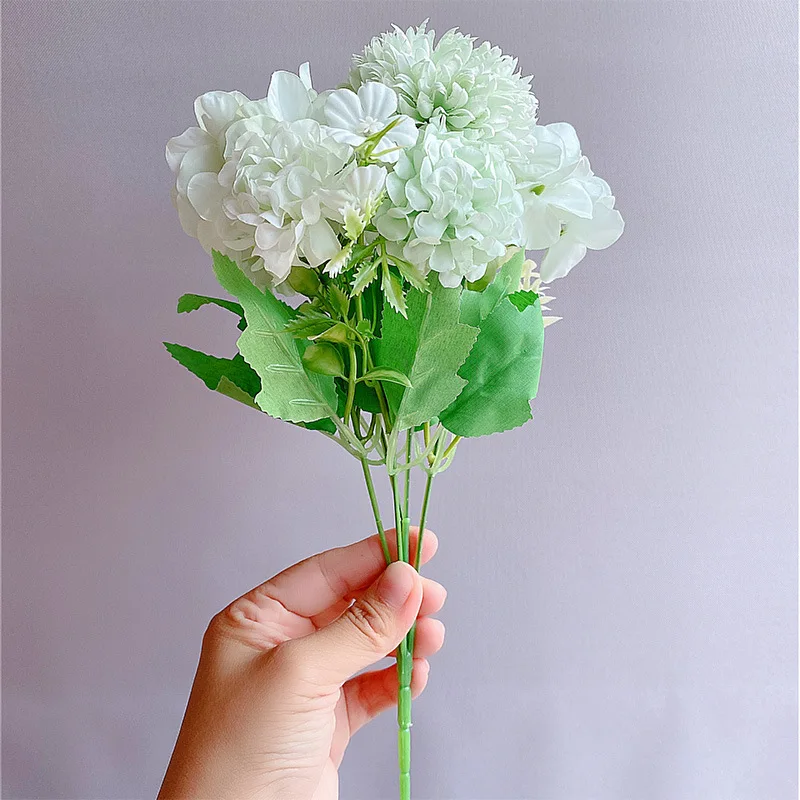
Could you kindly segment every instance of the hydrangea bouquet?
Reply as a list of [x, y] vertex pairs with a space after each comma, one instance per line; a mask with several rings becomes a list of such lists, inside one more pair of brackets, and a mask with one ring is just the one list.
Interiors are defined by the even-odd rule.
[[[592, 249], [603, 249], [616, 242], [624, 227], [608, 184], [593, 173], [572, 127], [564, 122], [540, 126], [530, 77], [521, 76], [515, 59], [452, 29], [439, 39], [424, 26], [377, 36], [353, 61], [348, 83], [335, 90], [315, 92], [307, 63], [297, 73], [274, 72], [265, 99], [252, 100], [238, 92], [212, 91], [195, 100], [196, 125], [169, 141], [165, 156], [176, 177], [172, 195], [182, 225], [212, 256], [216, 279], [236, 301], [189, 294], [179, 299], [179, 313], [213, 303], [234, 313], [240, 332], [234, 358], [218, 358], [175, 344], [165, 344], [170, 354], [211, 388], [271, 417], [323, 433], [360, 463], [385, 558], [391, 560], [371, 470], [382, 467], [390, 483], [398, 558], [419, 567], [421, 546], [409, 550], [411, 473], [417, 469], [425, 476], [418, 525], [424, 531], [433, 477], [450, 466], [460, 440], [513, 429], [529, 420], [539, 380], [545, 326], [558, 318], [546, 316], [546, 284], [565, 275]], [[411, 673], [414, 633], [412, 629], [397, 651], [400, 797], [410, 798]], [[539, 271], [524, 251], [543, 251]]]

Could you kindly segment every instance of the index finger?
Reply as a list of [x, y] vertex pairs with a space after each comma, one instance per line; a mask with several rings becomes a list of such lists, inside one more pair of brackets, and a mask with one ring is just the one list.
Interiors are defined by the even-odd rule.
[[[279, 603], [291, 612], [304, 617], [314, 617], [338, 602], [364, 589], [372, 583], [384, 569], [386, 564], [379, 538], [377, 534], [353, 544], [328, 550], [310, 557], [286, 569], [246, 595], [256, 603], [265, 596]], [[427, 529], [424, 534], [421, 562], [426, 563], [432, 558], [438, 547], [438, 540], [433, 532]], [[394, 529], [386, 530], [386, 536], [392, 558], [396, 558], [397, 552]], [[411, 553], [415, 553], [419, 532], [418, 527], [412, 526], [409, 531]]]

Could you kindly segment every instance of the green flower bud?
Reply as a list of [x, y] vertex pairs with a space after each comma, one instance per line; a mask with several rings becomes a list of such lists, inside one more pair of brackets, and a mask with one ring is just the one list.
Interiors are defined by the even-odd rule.
[[315, 270], [299, 266], [296, 266], [292, 268], [287, 281], [293, 290], [308, 297], [315, 297], [319, 292], [321, 283], [318, 275]]
[[324, 342], [309, 345], [304, 352], [302, 358], [305, 368], [312, 372], [335, 377], [344, 377], [344, 364], [342, 358], [337, 349], [332, 345]]

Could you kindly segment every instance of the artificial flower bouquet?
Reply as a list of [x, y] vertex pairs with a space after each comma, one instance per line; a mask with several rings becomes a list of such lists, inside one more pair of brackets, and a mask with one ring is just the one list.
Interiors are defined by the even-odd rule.
[[[354, 60], [346, 86], [316, 93], [306, 63], [297, 73], [274, 72], [265, 99], [253, 100], [238, 92], [212, 91], [195, 100], [196, 125], [168, 142], [165, 156], [176, 177], [172, 195], [182, 225], [212, 256], [216, 278], [233, 300], [189, 294], [178, 300], [179, 313], [214, 304], [233, 312], [240, 332], [233, 358], [217, 358], [177, 344], [165, 344], [170, 354], [210, 388], [272, 417], [322, 433], [359, 460], [386, 562], [390, 557], [371, 468], [382, 468], [390, 486], [398, 558], [420, 567], [421, 542], [410, 552], [411, 472], [424, 475], [421, 508], [415, 520], [424, 531], [433, 477], [450, 465], [461, 440], [509, 430], [529, 421], [539, 381], [545, 326], [558, 318], [545, 316], [547, 284], [567, 274], [590, 249], [605, 249], [619, 238], [624, 226], [608, 184], [592, 172], [573, 128], [564, 122], [540, 126], [530, 77], [521, 76], [515, 59], [452, 29], [439, 39], [424, 26], [377, 36]], [[397, 650], [400, 798], [410, 798], [411, 675], [414, 629]], [[544, 251], [538, 269], [524, 251]]]

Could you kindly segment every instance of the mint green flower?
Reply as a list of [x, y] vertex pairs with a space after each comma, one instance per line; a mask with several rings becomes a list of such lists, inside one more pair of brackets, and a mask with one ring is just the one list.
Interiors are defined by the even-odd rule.
[[424, 24], [404, 32], [398, 28], [373, 39], [361, 55], [354, 57], [350, 80], [354, 90], [369, 81], [377, 81], [393, 88], [399, 96], [398, 111], [419, 122], [442, 121], [448, 130], [463, 131], [466, 138], [489, 139], [496, 144], [515, 143], [528, 136], [536, 121], [537, 101], [530, 89], [531, 77], [522, 77], [517, 68], [517, 61], [486, 42], [475, 48], [473, 38], [451, 29], [435, 44], [435, 31], [427, 31]]
[[471, 141], [461, 133], [445, 131], [443, 124], [428, 124], [419, 143], [403, 152], [385, 184], [389, 198], [381, 207], [375, 219], [376, 230], [392, 244], [391, 251], [417, 266], [423, 274], [431, 270], [438, 272], [443, 286], [458, 286], [463, 277], [472, 282], [482, 277], [489, 262], [505, 253], [506, 245], [522, 243], [520, 220], [523, 208], [522, 198], [515, 189], [515, 178], [501, 151], [490, 144]]

